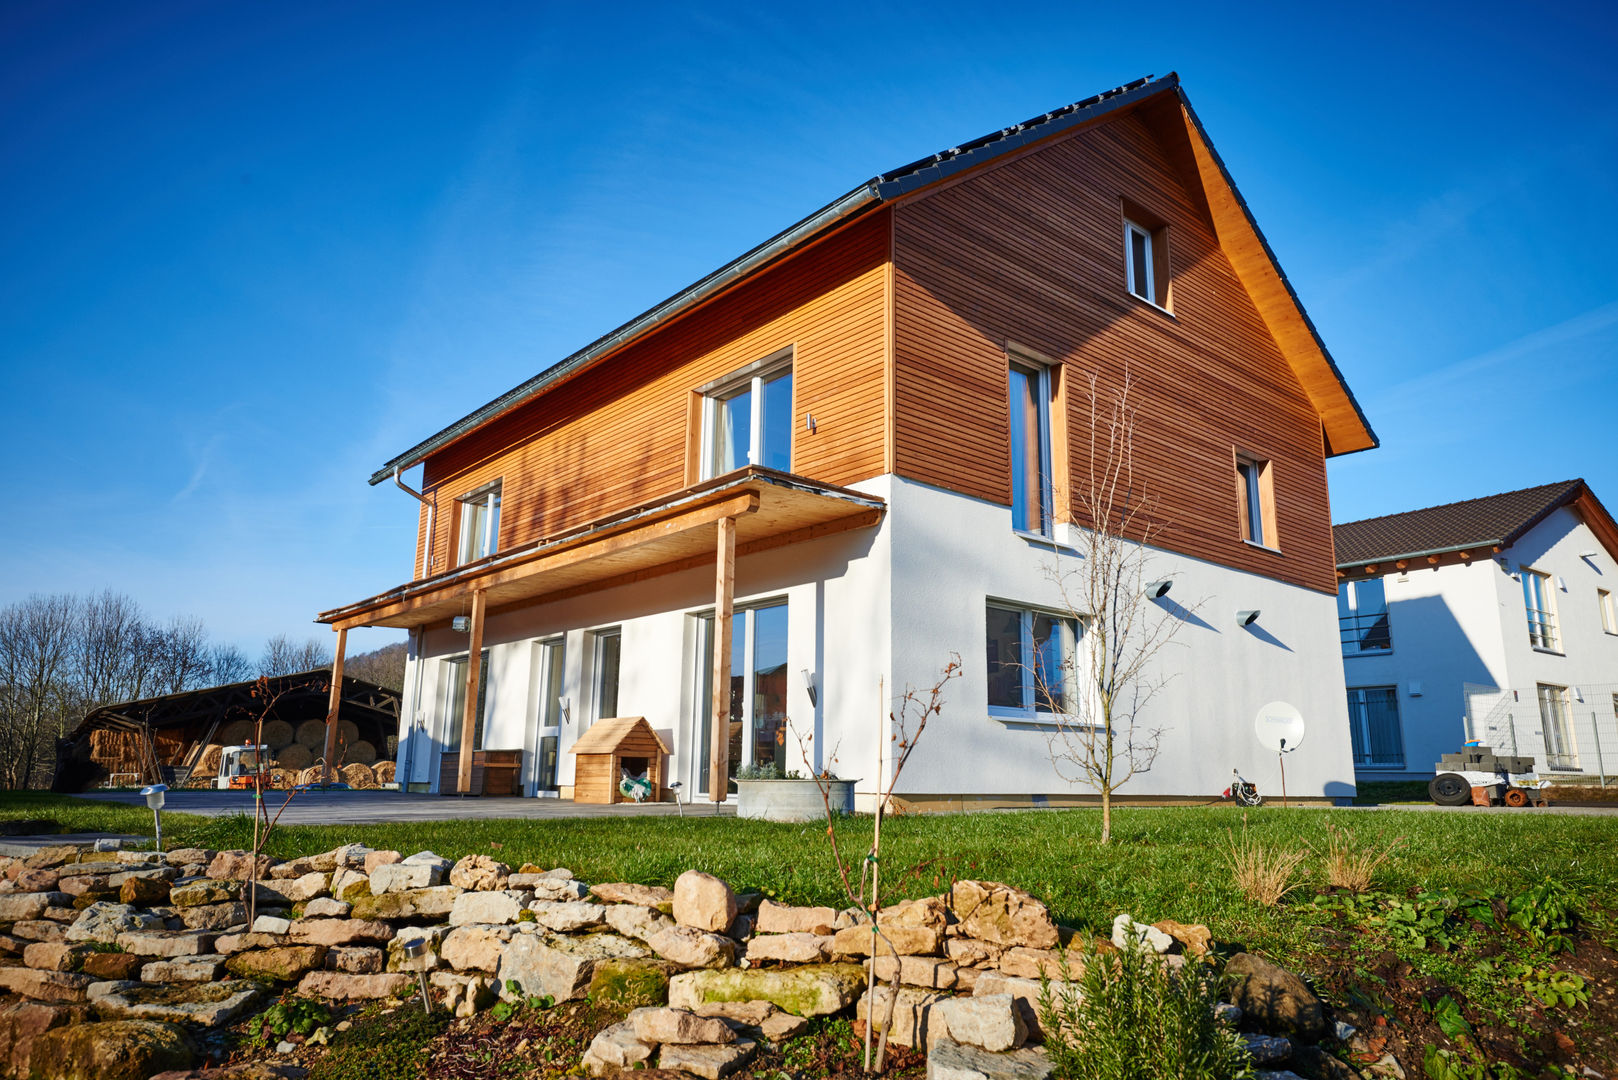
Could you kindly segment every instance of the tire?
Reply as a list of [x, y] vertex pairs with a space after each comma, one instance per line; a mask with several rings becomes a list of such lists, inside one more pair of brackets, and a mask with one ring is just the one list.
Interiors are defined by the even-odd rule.
[[1459, 806], [1468, 805], [1472, 802], [1471, 787], [1465, 777], [1454, 773], [1443, 773], [1436, 776], [1428, 785], [1429, 796], [1436, 805], [1445, 806]]

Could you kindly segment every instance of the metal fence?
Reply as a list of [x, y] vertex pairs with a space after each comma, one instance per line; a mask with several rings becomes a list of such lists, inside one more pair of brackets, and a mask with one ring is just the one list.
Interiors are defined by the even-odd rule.
[[1553, 779], [1560, 777], [1597, 779], [1602, 786], [1618, 781], [1618, 683], [1562, 687], [1543, 685], [1521, 688], [1467, 687], [1467, 736], [1507, 756], [1534, 756], [1539, 775]]

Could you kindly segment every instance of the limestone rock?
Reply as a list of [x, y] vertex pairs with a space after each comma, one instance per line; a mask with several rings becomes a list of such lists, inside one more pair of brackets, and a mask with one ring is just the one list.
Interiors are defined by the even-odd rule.
[[1171, 920], [1164, 920], [1153, 924], [1154, 928], [1167, 934], [1177, 942], [1187, 954], [1198, 957], [1206, 956], [1212, 948], [1211, 932], [1207, 926], [1200, 924], [1184, 924]]
[[0, 1075], [24, 1077], [29, 1075], [33, 1044], [38, 1037], [48, 1031], [71, 1024], [83, 1024], [89, 1019], [89, 1009], [81, 1004], [51, 1004], [20, 1000], [0, 1008]]
[[6, 967], [0, 969], [0, 991], [14, 993], [34, 1000], [72, 1003], [86, 1000], [87, 987], [95, 981], [90, 976], [68, 972]]
[[382, 949], [370, 946], [336, 946], [329, 949], [327, 953], [326, 964], [329, 969], [340, 972], [354, 974], [374, 974], [384, 971], [385, 955]]
[[49, 904], [48, 895], [44, 892], [30, 892], [24, 893], [0, 894], [0, 923], [40, 919]]
[[957, 966], [949, 961], [917, 956], [884, 956], [864, 961], [867, 967], [874, 966], [876, 980], [891, 983], [897, 966], [900, 984], [931, 989], [950, 989], [956, 987], [959, 981]]
[[232, 881], [197, 880], [173, 887], [170, 892], [169, 904], [175, 907], [184, 908], [228, 902], [240, 898], [242, 894], [241, 882]]
[[595, 962], [586, 995], [592, 1001], [620, 1008], [634, 1008], [660, 1006], [667, 1004], [669, 979], [673, 965], [665, 961], [653, 959], [603, 959]]
[[41, 942], [61, 942], [67, 940], [66, 928], [58, 922], [46, 920], [33, 920], [15, 923], [12, 927], [12, 936], [28, 941]]
[[941, 1038], [928, 1049], [927, 1080], [1048, 1080], [1053, 1071], [1049, 1058], [1040, 1048], [1026, 1048], [1004, 1053], [991, 1053], [976, 1047], [963, 1045], [948, 1038]]
[[217, 935], [209, 932], [175, 932], [148, 930], [136, 930], [119, 933], [115, 944], [126, 952], [141, 956], [166, 958], [213, 953]]
[[[436, 864], [402, 862], [379, 866], [369, 877], [369, 888], [372, 896], [427, 888], [440, 885], [444, 879], [444, 870]], [[348, 900], [349, 888], [345, 883], [338, 894]]]
[[502, 953], [515, 932], [513, 928], [505, 926], [468, 925], [455, 928], [445, 937], [440, 949], [441, 959], [459, 972], [467, 970], [494, 972], [500, 968]]
[[401, 852], [390, 850], [373, 850], [364, 854], [360, 866], [365, 875], [372, 875], [379, 866], [395, 864], [401, 862], [404, 857]]
[[101, 982], [92, 984], [88, 990], [88, 1000], [102, 1019], [140, 1019], [183, 1024], [192, 1023], [207, 1027], [228, 1023], [245, 1014], [262, 1000], [263, 992], [255, 985], [238, 981], [165, 985], [130, 982]]
[[331, 875], [317, 871], [299, 876], [286, 883], [282, 888], [283, 894], [291, 901], [295, 903], [310, 901], [323, 896], [329, 888]]
[[805, 1018], [784, 1012], [768, 1001], [746, 1001], [742, 1002], [713, 1002], [697, 1006], [695, 1011], [698, 1015], [716, 1017], [726, 1020], [732, 1027], [759, 1034], [776, 1045], [799, 1034], [807, 1028], [809, 1021]]
[[450, 926], [458, 926], [476, 923], [491, 924], [516, 923], [522, 910], [523, 893], [486, 891], [482, 892], [465, 892], [456, 898], [449, 917]]
[[109, 875], [86, 875], [63, 878], [58, 885], [62, 892], [75, 897], [91, 894], [99, 895], [111, 891]]
[[535, 900], [545, 900], [567, 902], [585, 899], [589, 895], [589, 891], [583, 883], [573, 880], [554, 877], [549, 875], [531, 875], [513, 874], [508, 879], [508, 887], [531, 892]]
[[760, 934], [803, 933], [818, 935], [833, 934], [837, 928], [837, 912], [828, 907], [804, 907], [784, 905], [766, 899], [761, 901], [756, 916], [756, 929]]
[[468, 1017], [494, 1004], [498, 998], [494, 980], [491, 976], [476, 974], [462, 974], [440, 971], [429, 976], [429, 983], [443, 992], [443, 1007], [457, 1017]]
[[326, 971], [312, 971], [304, 975], [298, 986], [298, 993], [305, 996], [324, 997], [340, 1000], [367, 1000], [408, 995], [415, 984], [413, 977], [402, 973], [360, 975]]
[[64, 942], [35, 942], [26, 946], [22, 952], [24, 965], [37, 970], [70, 972], [78, 970], [89, 951], [88, 945], [71, 945]]
[[120, 981], [136, 979], [145, 965], [149, 962], [148, 958], [128, 953], [109, 953], [95, 952], [85, 956], [82, 963], [82, 972], [98, 980], [107, 981]]
[[239, 902], [222, 903], [196, 906], [185, 909], [181, 916], [184, 925], [188, 928], [196, 930], [224, 930], [245, 924], [247, 917], [246, 905]]
[[1249, 1033], [1241, 1036], [1247, 1050], [1255, 1065], [1268, 1066], [1285, 1064], [1292, 1056], [1293, 1048], [1290, 1040], [1284, 1037]]
[[323, 872], [329, 875], [334, 866], [328, 865], [323, 868], [318, 865], [318, 857], [298, 857], [278, 864], [272, 867], [269, 876], [273, 880], [292, 880], [312, 873]]
[[1155, 927], [1137, 922], [1125, 912], [1114, 919], [1111, 937], [1112, 945], [1121, 950], [1135, 949], [1163, 954], [1168, 952], [1175, 943], [1171, 936]]
[[732, 1043], [717, 1045], [668, 1044], [661, 1047], [658, 1059], [659, 1068], [665, 1070], [678, 1070], [708, 1080], [719, 1080], [743, 1069], [756, 1053], [757, 1044], [750, 1040], [738, 1040]]
[[[888, 1036], [890, 1043], [916, 1048], [924, 1047], [928, 1041], [932, 1008], [939, 1002], [945, 1000], [944, 996], [931, 991], [901, 986], [892, 1013], [891, 1026]], [[894, 992], [891, 986], [878, 985], [858, 1000], [856, 1011], [857, 1018], [871, 1023], [875, 1032], [881, 1033], [888, 1011], [888, 1003]]]
[[642, 940], [646, 940], [658, 933], [675, 925], [672, 919], [653, 908], [626, 903], [613, 903], [605, 907], [605, 919], [608, 925], [621, 934]]
[[328, 946], [361, 943], [385, 943], [394, 936], [394, 929], [388, 924], [382, 921], [354, 918], [347, 919], [329, 918], [305, 918], [291, 922], [289, 936], [294, 941]]
[[595, 1036], [584, 1058], [584, 1062], [591, 1075], [602, 1075], [608, 1072], [631, 1068], [650, 1059], [657, 1049], [655, 1045], [644, 1042], [636, 1036], [633, 1020], [626, 1020], [604, 1029]]
[[296, 981], [306, 973], [323, 965], [327, 948], [320, 945], [285, 945], [266, 949], [244, 951], [232, 955], [225, 964], [230, 972], [242, 978], [287, 982]]
[[41, 868], [33, 869], [25, 868], [15, 878], [11, 879], [16, 891], [26, 893], [57, 891], [59, 880], [64, 876], [60, 870], [53, 868]]
[[632, 1017], [636, 1037], [644, 1042], [658, 1044], [730, 1043], [737, 1039], [734, 1032], [722, 1019], [703, 1017], [687, 1010], [662, 1007], [636, 1009]]
[[839, 955], [852, 956], [887, 955], [930, 955], [938, 953], [941, 935], [938, 930], [928, 927], [896, 925], [880, 927], [882, 936], [874, 937], [869, 923], [838, 931], [833, 940], [833, 951]]
[[408, 942], [420, 939], [426, 939], [428, 950], [425, 957], [427, 971], [432, 971], [442, 963], [440, 953], [443, 942], [452, 929], [446, 926], [429, 927], [405, 927], [400, 929], [396, 935], [387, 945], [387, 958], [384, 970], [391, 972], [405, 972], [416, 970], [407, 966], [403, 956], [403, 946]]
[[290, 920], [270, 915], [259, 915], [250, 926], [250, 932], [277, 935], [285, 934], [290, 931], [292, 924]]
[[325, 897], [319, 897], [309, 901], [303, 908], [303, 918], [325, 917], [346, 918], [351, 914], [352, 905], [346, 902]]
[[739, 907], [735, 894], [727, 883], [712, 875], [689, 869], [676, 879], [673, 900], [673, 916], [679, 924], [700, 930], [718, 933], [726, 931], [739, 913]]
[[1243, 1010], [1246, 1021], [1273, 1033], [1294, 1036], [1305, 1042], [1319, 1042], [1330, 1034], [1322, 1003], [1299, 976], [1253, 954], [1244, 952], [1236, 955], [1226, 965], [1226, 975], [1231, 984], [1229, 996], [1232, 1002]]
[[1016, 999], [1008, 993], [989, 995], [951, 998], [937, 1003], [931, 1010], [932, 1041], [946, 1036], [958, 1043], [977, 1047], [992, 1052], [1002, 1052], [1020, 1047], [1027, 1038], [1027, 1029]]
[[399, 920], [418, 918], [447, 917], [453, 908], [454, 901], [461, 891], [453, 886], [434, 886], [426, 888], [368, 896], [362, 896], [352, 902], [352, 917], [362, 919]]
[[368, 894], [374, 895], [376, 891], [372, 887], [370, 877], [360, 870], [343, 865], [333, 872], [329, 887], [331, 894], [338, 899], [351, 901]]
[[449, 873], [449, 882], [460, 888], [471, 891], [493, 891], [506, 889], [510, 871], [508, 866], [486, 855], [474, 854], [464, 857], [454, 864]]
[[590, 886], [588, 890], [605, 903], [614, 904], [628, 904], [655, 909], [661, 904], [673, 903], [673, 891], [660, 886], [651, 886], [628, 883], [607, 883]]
[[660, 956], [684, 967], [714, 968], [729, 967], [735, 960], [735, 944], [728, 937], [700, 930], [688, 925], [675, 925], [654, 934], [646, 939], [646, 945]]
[[722, 1002], [767, 1001], [786, 1012], [805, 1017], [832, 1015], [853, 1004], [864, 988], [866, 974], [858, 964], [826, 964], [768, 970], [706, 970], [676, 974], [670, 981], [670, 1006], [695, 1010], [704, 1004]]
[[217, 954], [203, 954], [148, 962], [141, 967], [139, 974], [142, 982], [154, 983], [213, 982], [220, 978], [225, 970], [225, 958]]
[[120, 933], [133, 930], [163, 930], [163, 920], [157, 916], [140, 911], [133, 906], [119, 903], [97, 902], [84, 909], [77, 920], [66, 930], [65, 939], [70, 942], [98, 942], [111, 945]]
[[999, 970], [1007, 975], [1020, 978], [1037, 979], [1043, 976], [1049, 979], [1060, 980], [1065, 976], [1076, 979], [1084, 971], [1084, 959], [1081, 951], [1053, 949], [1038, 950], [1021, 947], [1013, 947], [1001, 955], [998, 965]]
[[[574, 938], [563, 936], [542, 937], [538, 934], [518, 934], [500, 953], [497, 973], [503, 997], [548, 995], [557, 1001], [581, 998], [587, 994], [597, 963], [608, 960], [647, 959], [650, 954], [636, 942], [611, 933], [597, 933]], [[518, 987], [514, 992], [510, 986], [514, 981]]]
[[168, 904], [170, 888], [168, 880], [130, 876], [125, 878], [119, 885], [119, 900], [123, 903], [149, 907]]
[[540, 925], [557, 932], [570, 932], [601, 925], [605, 922], [606, 906], [579, 901], [566, 902], [540, 901], [536, 900], [528, 905], [528, 909], [534, 913], [536, 920]]
[[968, 880], [956, 882], [952, 888], [950, 905], [959, 923], [959, 931], [962, 935], [1004, 946], [1021, 946], [1040, 949], [1056, 947], [1059, 943], [1059, 933], [1044, 904], [1025, 892], [1002, 884]]
[[199, 848], [182, 848], [167, 852], [165, 858], [166, 862], [176, 867], [189, 867], [204, 866], [211, 862], [215, 854], [214, 850]]
[[1002, 946], [972, 938], [956, 936], [947, 938], [944, 947], [945, 955], [958, 966], [975, 967], [995, 966], [1006, 949]]
[[[977, 976], [973, 989], [973, 996], [989, 996], [1008, 994], [1017, 1002], [1017, 1009], [1030, 1036], [1042, 1037], [1043, 1033], [1038, 1019], [1041, 984], [1038, 980], [1008, 976], [998, 971], [981, 971]], [[1049, 983], [1052, 996], [1066, 993], [1069, 987], [1076, 989], [1076, 984], [1054, 980]]]
[[[212, 879], [225, 879], [243, 881], [253, 877], [254, 859], [250, 852], [239, 850], [218, 852], [207, 866], [205, 876]], [[257, 857], [257, 879], [268, 878], [272, 861], [269, 856], [261, 855]]]
[[833, 937], [802, 932], [775, 934], [759, 934], [748, 941], [747, 954], [749, 961], [776, 961], [788, 963], [816, 963], [831, 959]]
[[948, 907], [943, 897], [929, 897], [915, 900], [907, 900], [880, 910], [877, 917], [878, 924], [884, 927], [897, 926], [928, 927], [943, 932], [947, 924]]
[[72, 1025], [44, 1033], [35, 1040], [32, 1055], [36, 1075], [43, 1080], [142, 1080], [166, 1070], [190, 1068], [197, 1056], [185, 1031], [173, 1024], [143, 1020], [116, 1020]]

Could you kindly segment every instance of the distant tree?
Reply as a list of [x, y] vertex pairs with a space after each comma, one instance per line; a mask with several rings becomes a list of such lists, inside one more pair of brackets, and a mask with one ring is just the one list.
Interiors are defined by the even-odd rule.
[[175, 617], [164, 627], [151, 633], [155, 644], [152, 655], [155, 666], [151, 690], [152, 694], [172, 694], [200, 688], [211, 684], [212, 660], [206, 628], [202, 620], [194, 617]]
[[405, 642], [395, 642], [368, 652], [357, 654], [345, 660], [344, 670], [347, 675], [399, 691], [403, 690], [407, 648]]
[[253, 664], [237, 645], [230, 643], [216, 643], [210, 649], [208, 655], [208, 669], [206, 685], [217, 686], [243, 682], [253, 677]]
[[0, 611], [0, 783], [9, 788], [26, 788], [54, 763], [54, 739], [63, 733], [70, 670], [73, 660], [76, 604], [72, 595], [35, 595]]
[[272, 677], [299, 673], [330, 666], [333, 660], [331, 652], [316, 639], [310, 638], [300, 643], [292, 641], [285, 633], [274, 636], [267, 641], [259, 665], [259, 675]]

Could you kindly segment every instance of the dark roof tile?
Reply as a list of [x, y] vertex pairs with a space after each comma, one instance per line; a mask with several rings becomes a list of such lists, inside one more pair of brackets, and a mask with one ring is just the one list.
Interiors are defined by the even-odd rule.
[[1574, 479], [1469, 500], [1335, 525], [1333, 535], [1339, 568], [1407, 556], [1424, 555], [1467, 547], [1510, 543], [1553, 510], [1573, 500], [1584, 488], [1584, 480]]

